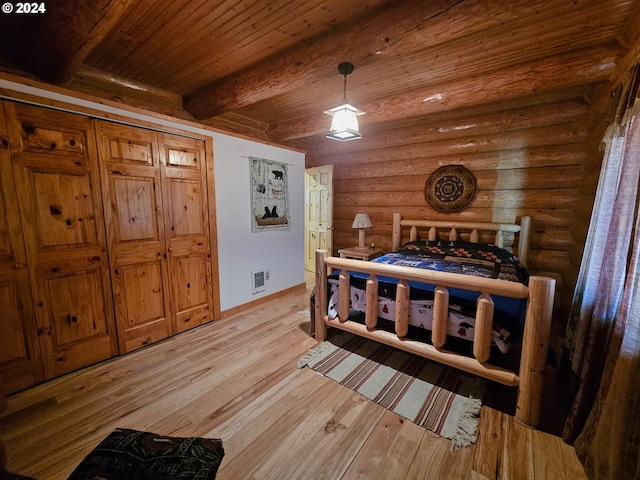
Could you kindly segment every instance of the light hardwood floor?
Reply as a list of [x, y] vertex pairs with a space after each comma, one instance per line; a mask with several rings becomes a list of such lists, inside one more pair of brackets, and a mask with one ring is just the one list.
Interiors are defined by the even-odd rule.
[[9, 451], [9, 468], [45, 480], [64, 479], [91, 449], [117, 426], [153, 431], [164, 435], [221, 437], [226, 453], [217, 478], [233, 480], [256, 479], [387, 479], [536, 479], [556, 479], [573, 480], [586, 478], [572, 448], [555, 435], [520, 426], [508, 412], [513, 402], [512, 388], [492, 387], [482, 409], [478, 444], [451, 452], [450, 443], [307, 368], [296, 369], [297, 359], [316, 343], [308, 334], [309, 318], [299, 313], [308, 308], [309, 291], [301, 290], [213, 324], [207, 324], [138, 351], [113, 359], [10, 396], [7, 409], [2, 415], [0, 432]]

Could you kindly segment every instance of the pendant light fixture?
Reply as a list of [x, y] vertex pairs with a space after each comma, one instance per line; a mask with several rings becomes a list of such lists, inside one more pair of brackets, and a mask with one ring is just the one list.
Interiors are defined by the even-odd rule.
[[342, 63], [338, 65], [338, 72], [344, 76], [344, 87], [343, 104], [332, 109], [325, 111], [324, 113], [332, 116], [332, 120], [329, 134], [325, 137], [341, 141], [346, 141], [363, 138], [359, 131], [357, 116], [364, 114], [364, 113], [348, 103], [346, 94], [347, 84], [347, 76], [353, 72], [354, 68], [353, 64], [349, 63]]

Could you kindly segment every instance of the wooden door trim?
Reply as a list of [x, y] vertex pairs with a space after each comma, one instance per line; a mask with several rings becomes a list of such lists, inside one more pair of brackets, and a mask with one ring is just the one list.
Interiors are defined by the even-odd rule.
[[217, 212], [215, 198], [215, 184], [214, 165], [213, 142], [212, 137], [205, 137], [206, 180], [208, 205], [210, 253], [211, 277], [213, 320], [219, 320], [221, 317], [219, 276], [219, 270], [217, 234]]

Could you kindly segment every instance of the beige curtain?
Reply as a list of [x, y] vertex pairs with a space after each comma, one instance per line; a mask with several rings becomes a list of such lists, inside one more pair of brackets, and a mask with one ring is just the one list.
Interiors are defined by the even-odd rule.
[[[640, 223], [636, 220], [634, 248], [627, 275], [622, 303], [616, 319], [600, 388], [594, 405], [583, 429], [575, 443], [575, 449], [590, 478], [599, 479], [640, 479], [640, 467], [638, 461], [640, 450], [640, 295], [639, 270], [640, 246], [638, 240], [640, 233]], [[640, 162], [640, 157], [636, 156], [636, 161]], [[635, 152], [640, 156], [640, 149]]]
[[[639, 282], [640, 234], [638, 186], [640, 171], [640, 107], [629, 106], [621, 123], [609, 129], [606, 140], [607, 147], [582, 263], [576, 288], [571, 316], [568, 325], [560, 377], [564, 395], [572, 401], [564, 432], [564, 440], [573, 443], [589, 477], [595, 479], [640, 479], [638, 456], [640, 452], [640, 286]], [[632, 87], [630, 97], [635, 99], [636, 91]]]

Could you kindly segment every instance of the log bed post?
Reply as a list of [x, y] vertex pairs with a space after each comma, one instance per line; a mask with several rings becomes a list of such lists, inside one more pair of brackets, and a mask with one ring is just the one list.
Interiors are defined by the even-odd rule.
[[477, 302], [477, 309], [475, 327], [473, 350], [474, 356], [480, 363], [484, 363], [488, 361], [491, 353], [492, 329], [492, 325], [494, 312], [494, 303], [490, 295], [486, 293], [482, 293]]
[[325, 316], [327, 315], [328, 305], [327, 276], [327, 267], [325, 261], [328, 254], [327, 250], [317, 250], [315, 262], [315, 306], [314, 310], [315, 328], [315, 340], [322, 343], [326, 340], [327, 326], [325, 322]]
[[535, 427], [539, 424], [544, 379], [543, 375], [546, 363], [555, 288], [555, 279], [547, 277], [531, 276], [529, 280], [529, 298], [527, 306], [525, 329], [523, 334], [522, 349], [517, 402], [515, 419], [528, 426]]
[[392, 236], [392, 252], [396, 252], [400, 249], [401, 237], [402, 233], [401, 232], [402, 227], [401, 226], [401, 217], [400, 213], [394, 213], [393, 217]]
[[441, 349], [444, 345], [446, 341], [449, 303], [449, 293], [446, 287], [439, 285], [434, 289], [433, 321], [432, 319], [432, 342], [436, 348]]
[[396, 289], [396, 299], [395, 330], [398, 337], [401, 338], [407, 337], [409, 321], [408, 322], [410, 303], [409, 305], [410, 293], [410, 288], [408, 283], [405, 279], [401, 279], [397, 284]]
[[338, 297], [338, 316], [341, 322], [343, 322], [349, 319], [350, 309], [350, 274], [346, 269], [342, 269], [339, 274]]
[[377, 323], [379, 297], [378, 294], [378, 285], [379, 283], [377, 277], [373, 274], [371, 274], [366, 283], [366, 299], [365, 322], [368, 329], [372, 330], [376, 327]]
[[521, 229], [519, 238], [518, 251], [518, 258], [525, 268], [528, 266], [529, 246], [529, 240], [531, 228], [531, 217], [527, 216], [523, 216], [521, 220]]

